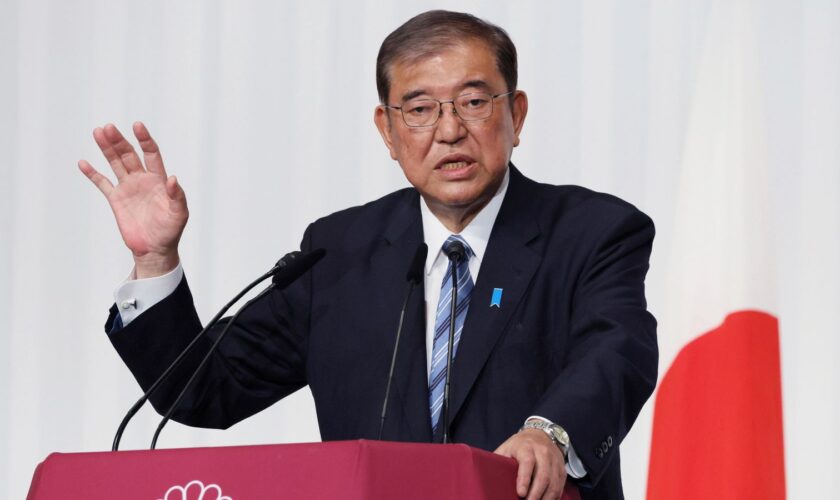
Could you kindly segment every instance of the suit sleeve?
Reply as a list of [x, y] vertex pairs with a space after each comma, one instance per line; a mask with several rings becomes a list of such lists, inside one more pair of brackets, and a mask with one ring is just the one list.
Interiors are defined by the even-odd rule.
[[[308, 333], [311, 274], [310, 270], [284, 291], [273, 290], [242, 313], [187, 393], [172, 419], [190, 426], [225, 428], [264, 409], [280, 399], [306, 385], [305, 366]], [[143, 389], [147, 390], [156, 379], [202, 329], [187, 282], [184, 277], [175, 292], [139, 316], [127, 326], [112, 333], [109, 339]], [[195, 348], [150, 399], [155, 409], [162, 414], [166, 412], [186, 381], [230, 318], [224, 318], [199, 341]], [[112, 307], [105, 329], [110, 332], [117, 313], [116, 307]], [[309, 229], [301, 246], [304, 251], [309, 250]]]
[[552, 382], [533, 413], [547, 417], [567, 429], [577, 453], [589, 473], [582, 482], [584, 486], [597, 484], [603, 473], [617, 456], [618, 446], [629, 430], [656, 383], [658, 356], [655, 318], [647, 311], [644, 286], [654, 234], [653, 222], [645, 215], [634, 209], [615, 220], [597, 239], [581, 271], [572, 296], [569, 331], [569, 345], [563, 370]]

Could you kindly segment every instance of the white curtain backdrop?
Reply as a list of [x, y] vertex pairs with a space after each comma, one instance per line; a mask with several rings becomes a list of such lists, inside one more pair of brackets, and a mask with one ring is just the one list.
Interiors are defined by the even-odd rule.
[[[375, 198], [407, 185], [397, 165], [390, 160], [373, 124], [375, 56], [383, 37], [412, 15], [434, 7], [468, 11], [506, 27], [520, 51], [520, 88], [529, 93], [531, 110], [514, 161], [527, 175], [545, 182], [577, 184], [617, 194], [652, 216], [658, 229], [648, 281], [649, 305], [656, 316], [666, 316], [666, 287], [682, 163], [700, 58], [715, 32], [709, 25], [714, 1], [672, 0], [502, 1], [228, 1], [0, 0], [0, 375], [0, 498], [24, 498], [35, 466], [49, 453], [109, 450], [115, 427], [140, 390], [101, 330], [114, 289], [132, 267], [104, 198], [74, 166], [80, 157], [108, 170], [91, 137], [92, 128], [112, 121], [127, 133], [133, 120], [143, 120], [160, 143], [169, 172], [177, 175], [187, 194], [192, 216], [182, 241], [182, 257], [202, 317], [206, 320], [235, 292], [297, 245], [306, 225], [322, 215]], [[770, 224], [772, 263], [781, 334], [787, 489], [790, 498], [839, 498], [840, 490], [840, 306], [840, 4], [835, 0], [730, 0], [715, 8], [745, 7], [751, 15], [737, 17], [751, 52], [748, 82], [756, 82], [748, 112], [764, 137], [767, 178], [756, 180], [769, 191], [770, 213], [753, 223]], [[318, 441], [319, 437], [311, 395], [305, 389], [228, 431], [195, 430], [172, 422], [162, 434], [163, 447]], [[648, 404], [621, 449], [627, 498], [644, 498], [652, 405]], [[146, 447], [159, 418], [146, 408], [126, 431], [123, 448]], [[714, 481], [715, 464], [701, 464]], [[750, 189], [750, 182], [739, 179], [737, 189]], [[662, 339], [674, 333], [660, 327]]]

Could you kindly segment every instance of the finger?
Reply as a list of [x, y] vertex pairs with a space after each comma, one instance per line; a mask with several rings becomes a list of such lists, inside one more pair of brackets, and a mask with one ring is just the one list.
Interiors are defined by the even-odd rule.
[[110, 142], [105, 135], [104, 128], [98, 127], [93, 130], [93, 136], [96, 142], [112, 169], [116, 176], [118, 181], [122, 179], [127, 173], [126, 169], [118, 153], [115, 151]]
[[135, 122], [133, 125], [133, 131], [144, 154], [144, 163], [149, 172], [157, 173], [165, 177], [167, 176], [158, 146], [148, 131], [145, 125], [141, 122]]
[[177, 178], [173, 175], [168, 178], [166, 184], [166, 190], [170, 200], [170, 210], [177, 212], [180, 211], [186, 210], [186, 198], [183, 190], [178, 182]]
[[88, 178], [107, 198], [114, 187], [110, 180], [96, 171], [92, 165], [85, 160], [80, 160], [78, 163], [78, 167], [87, 178]]
[[560, 477], [555, 476], [554, 479], [549, 486], [549, 492], [552, 496], [552, 498], [562, 498], [563, 493], [565, 489], [567, 478], [565, 471], [565, 464], [560, 466], [562, 470]]
[[516, 485], [517, 495], [524, 498], [528, 493], [535, 465], [535, 461], [533, 455], [529, 455], [518, 460], [519, 465], [517, 473]]
[[[534, 475], [531, 479], [531, 485], [528, 489], [528, 500], [540, 500], [548, 491], [549, 487], [551, 484], [551, 475], [545, 471], [549, 468], [538, 460], [534, 470]], [[547, 497], [551, 499], [555, 497]]]
[[557, 477], [553, 477], [550, 481], [543, 495], [543, 499], [562, 499], [564, 491], [565, 480]]
[[531, 480], [527, 498], [529, 500], [538, 500], [543, 498], [543, 496], [547, 491], [551, 481], [551, 469], [549, 465], [538, 458], [535, 463], [533, 474]]
[[104, 134], [114, 150], [118, 155], [126, 169], [129, 173], [134, 172], [141, 172], [145, 170], [140, 160], [133, 147], [113, 124], [107, 124], [104, 128]]
[[538, 452], [537, 463], [535, 477], [533, 484], [539, 484], [544, 474], [545, 478], [546, 486], [542, 494], [542, 498], [551, 499], [558, 499], [562, 497], [566, 479], [565, 461], [561, 457], [562, 454], [559, 449], [552, 445], [551, 451], [543, 456]]

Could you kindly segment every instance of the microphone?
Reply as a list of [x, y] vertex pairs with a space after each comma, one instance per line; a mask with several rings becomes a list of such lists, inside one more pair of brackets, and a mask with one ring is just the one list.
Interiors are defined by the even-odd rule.
[[415, 284], [419, 284], [423, 279], [423, 273], [427, 257], [428, 249], [427, 245], [425, 243], [421, 243], [417, 248], [414, 256], [406, 276], [406, 280]]
[[112, 451], [118, 451], [122, 435], [129, 422], [148, 399], [181, 363], [188, 353], [194, 349], [200, 339], [213, 327], [232, 305], [248, 292], [260, 283], [289, 266], [292, 261], [296, 260], [301, 252], [291, 252], [282, 257], [271, 269], [252, 282], [247, 286], [221, 309], [211, 320], [193, 339], [171, 364], [167, 367], [149, 388], [134, 404], [128, 411], [121, 422], [115, 435], [112, 445]]
[[457, 297], [459, 277], [457, 275], [458, 266], [466, 251], [463, 245], [457, 240], [452, 242], [445, 251], [450, 261], [452, 279], [452, 283], [450, 325], [447, 350], [447, 361], [442, 409], [443, 427], [443, 437], [442, 441], [444, 445], [449, 442], [449, 419], [451, 367], [453, 362], [453, 348], [455, 336], [456, 324], [456, 319]]
[[[193, 371], [190, 377], [175, 400], [170, 406], [158, 426], [153, 437], [150, 448], [154, 451], [159, 436], [163, 428], [170, 419], [175, 410], [196, 378], [198, 374], [206, 364], [239, 316], [243, 312], [260, 299], [276, 288], [282, 290], [301, 276], [306, 272], [325, 255], [326, 251], [322, 249], [317, 249], [305, 254], [298, 252], [292, 252], [280, 260], [285, 262], [281, 267], [279, 261], [273, 274], [272, 283], [256, 296], [245, 303], [233, 316], [225, 326], [199, 364]], [[202, 332], [209, 330], [209, 325]]]
[[465, 248], [461, 242], [457, 240], [453, 240], [448, 247], [444, 252], [447, 256], [451, 262], [459, 263], [462, 258], [466, 252]]
[[286, 262], [275, 271], [273, 273], [272, 283], [276, 288], [283, 289], [295, 281], [325, 256], [326, 252], [322, 247], [305, 254], [295, 251], [285, 256]]
[[387, 406], [389, 398], [401, 335], [403, 327], [405, 314], [408, 302], [413, 290], [416, 285], [421, 283], [423, 279], [423, 272], [428, 250], [426, 243], [421, 243], [416, 250], [407, 273], [406, 278], [408, 283], [405, 298], [401, 309], [394, 347], [393, 351], [382, 409], [378, 436], [378, 440], [382, 440], [382, 435], [387, 412]]

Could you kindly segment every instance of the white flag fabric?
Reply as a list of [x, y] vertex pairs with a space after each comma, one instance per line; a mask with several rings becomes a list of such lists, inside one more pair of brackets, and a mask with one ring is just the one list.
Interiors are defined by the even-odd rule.
[[692, 91], [675, 218], [674, 240], [670, 241], [666, 304], [660, 319], [659, 337], [664, 374], [656, 394], [647, 499], [782, 499], [785, 495], [780, 359], [772, 241], [773, 224], [769, 217], [766, 121], [762, 111], [761, 86], [755, 66], [756, 55], [749, 2], [716, 1], [711, 10], [704, 39], [705, 43]]

